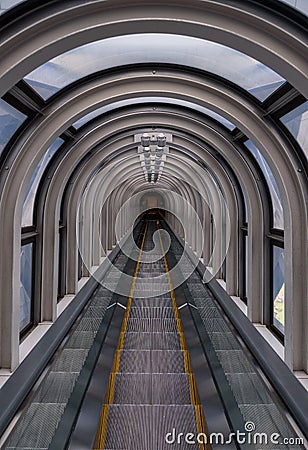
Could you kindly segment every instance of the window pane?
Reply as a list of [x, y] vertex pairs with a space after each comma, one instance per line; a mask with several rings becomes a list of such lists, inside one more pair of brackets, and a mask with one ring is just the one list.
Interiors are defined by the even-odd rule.
[[12, 8], [18, 4], [26, 0], [1, 0], [0, 3], [0, 14], [1, 14]]
[[302, 148], [308, 160], [308, 103], [307, 101], [301, 105], [281, 118], [282, 123], [286, 126]]
[[22, 113], [4, 101], [4, 100], [0, 99], [0, 157], [5, 146], [16, 131], [24, 121], [27, 116]]
[[34, 206], [36, 194], [38, 187], [47, 166], [52, 157], [64, 141], [60, 138], [57, 138], [47, 151], [40, 161], [35, 170], [28, 186], [26, 195], [23, 207], [22, 220], [22, 227], [31, 226], [33, 225], [34, 215]]
[[308, 15], [308, 4], [307, 0], [279, 0], [281, 1], [288, 4], [289, 5], [303, 13], [303, 14]]
[[205, 40], [191, 37], [156, 33], [158, 34], [139, 34], [110, 38], [98, 41], [81, 46], [56, 57], [39, 67], [24, 78], [42, 97], [46, 99], [66, 86], [82, 77], [98, 71], [127, 64], [150, 63], [167, 63], [184, 65], [212, 72], [231, 81], [252, 93], [257, 98], [263, 101], [280, 86], [284, 83], [284, 79], [268, 67], [256, 60], [238, 51], [220, 44]]
[[245, 277], [244, 282], [245, 284], [244, 295], [246, 299], [248, 298], [249, 274], [249, 268], [248, 263], [249, 259], [249, 246], [248, 235], [246, 234], [244, 239], [245, 253]]
[[21, 246], [20, 274], [20, 331], [22, 331], [25, 327], [31, 323], [32, 319], [31, 302], [32, 298], [32, 284], [33, 262], [33, 243]]
[[186, 101], [171, 98], [167, 97], [148, 97], [144, 98], [139, 98], [120, 101], [99, 108], [84, 116], [72, 125], [77, 129], [78, 129], [89, 121], [100, 115], [113, 110], [117, 108], [128, 106], [133, 104], [154, 103], [161, 103], [177, 105], [193, 109], [203, 114], [208, 115], [216, 120], [226, 127], [231, 131], [236, 128], [235, 125], [228, 120], [217, 113], [209, 109], [193, 103]]
[[280, 229], [284, 229], [283, 207], [282, 206], [280, 193], [275, 179], [273, 174], [267, 162], [261, 153], [253, 143], [249, 140], [245, 142], [245, 145], [250, 151], [255, 158], [263, 173], [268, 186], [271, 198], [273, 210], [273, 224], [274, 228]]
[[284, 291], [285, 284], [284, 283], [284, 249], [273, 245], [273, 310], [273, 325], [284, 334], [284, 308], [285, 304]]

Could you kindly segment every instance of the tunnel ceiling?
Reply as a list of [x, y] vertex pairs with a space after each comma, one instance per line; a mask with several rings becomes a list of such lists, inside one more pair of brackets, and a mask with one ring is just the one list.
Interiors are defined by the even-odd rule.
[[[150, 185], [173, 186], [187, 182], [204, 171], [225, 197], [227, 186], [235, 192], [244, 216], [248, 218], [249, 196], [243, 171], [252, 173], [262, 181], [272, 212], [274, 227], [284, 229], [283, 207], [290, 205], [285, 181], [293, 170], [306, 175], [307, 151], [307, 104], [304, 95], [307, 91], [307, 59], [303, 50], [307, 43], [307, 16], [277, 1], [271, 1], [265, 9], [261, 1], [247, 1], [239, 6], [230, 1], [193, 1], [188, 9], [184, 4], [142, 2], [138, 8], [129, 2], [62, 2], [56, 1], [40, 4], [34, 1], [23, 1], [0, 17], [3, 39], [1, 47], [2, 60], [0, 113], [2, 118], [0, 155], [2, 167], [6, 169], [1, 181], [5, 197], [5, 187], [10, 190], [10, 175], [22, 177], [15, 196], [23, 203], [21, 221], [23, 227], [34, 226], [41, 189], [54, 177], [56, 168], [62, 167], [67, 176], [61, 178], [63, 186], [83, 171], [87, 172], [83, 188], [104, 168], [118, 157], [120, 162], [117, 167], [126, 183], [138, 180], [137, 189], [151, 189]], [[166, 151], [161, 158], [155, 157], [155, 149], [147, 164], [140, 140], [143, 133], [166, 135]], [[306, 181], [301, 175], [296, 181], [305, 198]]]

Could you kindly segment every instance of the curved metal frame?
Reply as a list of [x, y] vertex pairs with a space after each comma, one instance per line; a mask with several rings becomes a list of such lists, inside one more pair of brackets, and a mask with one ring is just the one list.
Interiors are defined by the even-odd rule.
[[[287, 362], [291, 367], [300, 368], [307, 367], [307, 358], [300, 354], [303, 326], [295, 332], [292, 320], [303, 325], [300, 318], [305, 317], [302, 303], [307, 296], [307, 287], [299, 275], [307, 263], [307, 255], [301, 245], [302, 240], [307, 241], [306, 180], [296, 171], [301, 167], [298, 159], [294, 156], [287, 140], [271, 121], [263, 117], [263, 111], [238, 93], [214, 80], [200, 82], [197, 75], [177, 75], [165, 70], [158, 73], [130, 72], [122, 82], [111, 75], [70, 92], [55, 100], [46, 110], [45, 118], [34, 120], [17, 142], [7, 160], [8, 167], [7, 174], [1, 180], [3, 188], [0, 207], [9, 213], [0, 226], [8, 254], [15, 252], [19, 247], [20, 230], [17, 230], [24, 191], [37, 161], [54, 137], [63, 131], [81, 114], [103, 103], [97, 99], [99, 90], [108, 88], [109, 97], [128, 98], [133, 95], [148, 95], [152, 92], [184, 97], [200, 104], [208, 105], [218, 112], [226, 111], [228, 117], [241, 127], [266, 156], [275, 176], [282, 194], [286, 223], [287, 287], [286, 297], [291, 300], [287, 304], [288, 321], [286, 325]], [[199, 36], [207, 29], [209, 38], [247, 52], [246, 45], [249, 41], [250, 56], [258, 54], [263, 61], [273, 68], [279, 68], [280, 73], [302, 92], [307, 94], [305, 49], [306, 37], [302, 29], [294, 25], [288, 18], [275, 15], [269, 10], [250, 2], [240, 8], [236, 7], [231, 0], [227, 2], [205, 0], [201, 2], [196, 0], [187, 8], [183, 3], [161, 3], [157, 6], [150, 6], [150, 2], [142, 2], [142, 8], [135, 8], [129, 3], [116, 2], [123, 8], [109, 9], [111, 2], [83, 2], [76, 0], [69, 5], [58, 2], [44, 6], [32, 17], [24, 17], [4, 30], [2, 87], [6, 90], [39, 63], [70, 47], [74, 39], [74, 45], [90, 41], [96, 32], [96, 39], [110, 35], [130, 33], [137, 26], [140, 31], [148, 32], [159, 24], [162, 32], [171, 32]], [[3, 366], [15, 366], [18, 346], [12, 332], [16, 323], [13, 305], [3, 305], [4, 320], [1, 329], [2, 336], [9, 336], [9, 353], [1, 354]], [[16, 261], [10, 261], [0, 274], [7, 295], [13, 298], [17, 290], [19, 272]], [[211, 144], [223, 153], [236, 174], [242, 176], [234, 165], [226, 142], [211, 129]], [[200, 139], [210, 139], [196, 125], [190, 124], [189, 133], [195, 132]], [[41, 48], [38, 53], [33, 35], [40, 27]], [[187, 132], [187, 127], [172, 118], [172, 126]], [[65, 181], [57, 193], [57, 209], [64, 190]], [[64, 19], [70, 13], [70, 21], [63, 26], [60, 17]], [[21, 190], [12, 184], [13, 179], [21, 182]], [[80, 17], [88, 29], [81, 32]], [[22, 171], [21, 163], [29, 169], [25, 177]], [[36, 142], [41, 151], [35, 152], [31, 146]], [[242, 36], [238, 37], [238, 29], [242, 29]], [[49, 253], [48, 247], [43, 247], [43, 252]], [[49, 225], [45, 220], [45, 233]], [[79, 112], [72, 117], [72, 110]], [[206, 17], [202, 12], [206, 5]], [[189, 96], [185, 90], [189, 84]], [[251, 214], [254, 205], [249, 204]], [[147, 125], [149, 114], [143, 124]], [[150, 22], [146, 17], [154, 17]], [[55, 220], [54, 229], [58, 226]], [[129, 82], [129, 90], [125, 84]], [[42, 24], [51, 26], [45, 28]]]
[[[132, 34], [136, 31], [150, 33], [159, 29], [162, 33], [179, 34], [203, 38], [205, 34], [208, 39], [234, 48], [253, 57], [258, 54], [260, 60], [278, 72], [304, 95], [308, 95], [307, 80], [307, 61], [306, 57], [307, 37], [304, 27], [297, 25], [286, 15], [280, 15], [259, 3], [245, 2], [240, 7], [232, 1], [194, 0], [188, 6], [183, 2], [172, 0], [167, 3], [159, 2], [155, 5], [149, 0], [144, 1], [138, 5], [133, 1], [89, 1], [75, 0], [68, 3], [54, 2], [38, 9], [30, 17], [25, 15], [20, 20], [16, 20], [3, 31], [4, 38], [1, 50], [3, 67], [0, 76], [2, 80], [0, 95], [7, 91], [24, 76], [49, 59], [74, 47], [96, 40], [119, 35]], [[20, 48], [26, 49], [21, 58]], [[41, 42], [39, 51], [36, 42]]]

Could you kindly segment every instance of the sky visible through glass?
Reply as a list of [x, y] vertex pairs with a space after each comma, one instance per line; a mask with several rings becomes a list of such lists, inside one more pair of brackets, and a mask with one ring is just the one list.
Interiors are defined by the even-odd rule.
[[33, 243], [21, 246], [20, 265], [20, 332], [31, 322], [31, 309], [32, 287], [32, 272], [33, 250]]
[[259, 165], [262, 171], [268, 186], [271, 197], [272, 204], [273, 210], [273, 222], [274, 228], [280, 229], [284, 229], [284, 225], [283, 210], [280, 193], [274, 176], [266, 160], [263, 156], [259, 150], [250, 140], [249, 140], [245, 142], [245, 145], [249, 150], [255, 158]]
[[22, 218], [22, 227], [31, 226], [33, 225], [33, 216], [35, 199], [38, 187], [41, 180], [44, 174], [46, 168], [49, 162], [58, 149], [62, 144], [64, 142], [62, 138], [57, 138], [49, 148], [45, 154], [41, 159], [34, 172], [28, 186], [26, 195], [23, 207]]
[[284, 334], [284, 326], [285, 322], [284, 318], [285, 306], [285, 288], [284, 265], [284, 249], [273, 245], [273, 324]]
[[24, 78], [45, 100], [60, 90], [71, 83], [87, 75], [103, 70], [127, 64], [150, 63], [167, 63], [183, 65], [211, 72], [237, 84], [260, 100], [264, 100], [280, 86], [284, 83], [284, 79], [268, 67], [256, 60], [240, 52], [220, 44], [197, 38], [164, 34], [136, 34], [105, 39], [81, 46], [54, 58], [36, 69]]
[[5, 146], [20, 126], [25, 120], [28, 117], [22, 113], [4, 101], [4, 100], [0, 99], [0, 157], [2, 153]]
[[305, 154], [308, 160], [308, 101], [307, 101], [291, 111], [280, 119], [282, 123], [286, 126], [291, 133], [298, 142]]
[[227, 119], [223, 117], [219, 114], [209, 109], [193, 103], [186, 101], [171, 98], [167, 97], [145, 97], [139, 98], [126, 100], [115, 102], [109, 105], [104, 106], [93, 111], [87, 114], [74, 123], [73, 125], [77, 130], [91, 120], [99, 116], [100, 115], [113, 110], [114, 109], [123, 107], [128, 106], [133, 104], [152, 103], [162, 103], [167, 104], [177, 105], [193, 109], [204, 114], [208, 115], [213, 118], [219, 122], [231, 131], [237, 127]]

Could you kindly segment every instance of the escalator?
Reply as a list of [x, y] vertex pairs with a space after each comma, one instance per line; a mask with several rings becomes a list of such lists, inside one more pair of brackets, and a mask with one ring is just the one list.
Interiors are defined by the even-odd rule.
[[[168, 269], [166, 258], [161, 258], [161, 254], [157, 254], [158, 261], [153, 263], [137, 263], [131, 297], [128, 304], [112, 372], [107, 397], [108, 402], [104, 405], [94, 449], [105, 449], [136, 448], [141, 449], [162, 449], [169, 445], [164, 440], [173, 427], [186, 434], [190, 432], [196, 435], [204, 430], [202, 408], [199, 402], [194, 377], [191, 368], [189, 355], [185, 341], [170, 279], [164, 280], [171, 285], [163, 287], [164, 292], [170, 290], [168, 295], [155, 296], [155, 289], [160, 291], [162, 280], [158, 289], [154, 281], [147, 281], [151, 277], [158, 277]], [[155, 220], [150, 220], [146, 229], [140, 252], [151, 250], [152, 236], [158, 224]], [[181, 448], [205, 448], [205, 446], [184, 444]], [[168, 439], [172, 442], [172, 436]]]
[[[302, 419], [292, 418], [287, 406], [273, 387], [224, 310], [210, 286], [204, 283], [189, 254], [183, 253], [183, 245], [160, 216], [154, 213], [143, 218], [135, 229], [135, 239], [139, 247], [131, 250], [131, 259], [120, 251], [104, 276], [109, 282], [96, 288], [76, 321], [22, 404], [6, 432], [2, 449], [50, 449], [163, 450], [172, 448], [185, 449], [302, 449], [306, 446]], [[121, 281], [120, 273], [130, 274], [133, 280], [128, 297], [113, 293]], [[171, 239], [170, 247], [165, 255], [166, 242], [162, 229], [167, 229]], [[180, 285], [176, 282], [178, 277], [186, 281]]]

